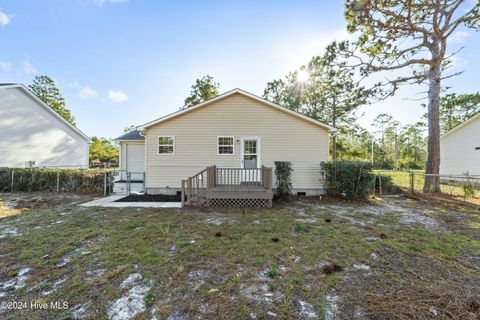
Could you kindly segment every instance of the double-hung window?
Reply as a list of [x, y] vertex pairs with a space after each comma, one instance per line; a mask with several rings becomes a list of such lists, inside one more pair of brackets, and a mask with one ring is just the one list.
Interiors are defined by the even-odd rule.
[[234, 153], [234, 137], [230, 136], [222, 136], [217, 138], [217, 154], [220, 155], [233, 155]]
[[161, 154], [169, 154], [173, 155], [175, 152], [175, 137], [173, 136], [159, 136], [158, 139], [158, 153]]

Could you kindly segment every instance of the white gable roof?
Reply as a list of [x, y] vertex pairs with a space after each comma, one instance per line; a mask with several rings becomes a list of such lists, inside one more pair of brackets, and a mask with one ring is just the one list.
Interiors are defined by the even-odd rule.
[[27, 88], [21, 84], [4, 84], [0, 86], [0, 90], [5, 89], [18, 88], [24, 93], [31, 98], [38, 104], [52, 114], [56, 118], [63, 123], [68, 127], [76, 134], [87, 141], [90, 141], [90, 138], [81, 131], [66, 120], [34, 94]]
[[185, 114], [213, 103], [217, 101], [232, 95], [236, 94], [240, 94], [247, 97], [278, 110], [289, 114], [293, 116], [304, 120], [318, 126], [333, 132], [337, 130], [337, 129], [333, 127], [299, 113], [286, 108], [274, 103], [248, 92], [238, 88], [236, 88], [205, 101], [190, 107], [183, 109], [160, 118], [154, 120], [144, 124], [137, 127], [138, 130], [142, 131], [150, 127], [171, 119]]
[[475, 121], [475, 120], [480, 119], [480, 113], [458, 125], [452, 129], [445, 133], [440, 137], [440, 139], [444, 138], [461, 129], [467, 126]]

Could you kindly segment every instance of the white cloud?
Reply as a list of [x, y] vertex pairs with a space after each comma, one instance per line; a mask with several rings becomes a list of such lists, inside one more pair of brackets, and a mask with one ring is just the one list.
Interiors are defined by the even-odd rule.
[[11, 17], [14, 15], [9, 15], [2, 11], [0, 11], [0, 26], [4, 26], [10, 23], [11, 19]]
[[36, 74], [38, 73], [38, 69], [31, 63], [27, 61], [26, 60], [23, 64], [23, 70], [25, 74], [31, 75]]
[[100, 7], [101, 7], [107, 3], [124, 3], [130, 1], [128, 0], [93, 0], [94, 4]]
[[91, 88], [92, 87], [86, 86], [80, 90], [79, 95], [80, 98], [85, 99], [94, 98], [98, 96], [98, 92]]
[[467, 31], [457, 31], [453, 33], [452, 33], [450, 37], [449, 38], [450, 43], [461, 44], [465, 43], [467, 38], [469, 34]]
[[122, 103], [128, 101], [129, 99], [128, 95], [125, 92], [121, 91], [109, 90], [108, 93], [108, 97], [112, 102], [117, 103]]
[[8, 61], [4, 61], [0, 60], [0, 69], [7, 72], [11, 70], [11, 63]]

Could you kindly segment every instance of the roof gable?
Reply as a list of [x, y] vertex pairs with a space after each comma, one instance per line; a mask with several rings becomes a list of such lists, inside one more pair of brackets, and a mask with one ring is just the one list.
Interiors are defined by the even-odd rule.
[[209, 105], [225, 98], [238, 94], [242, 95], [263, 104], [275, 109], [279, 110], [292, 116], [296, 117], [313, 124], [328, 130], [329, 131], [336, 131], [336, 128], [330, 126], [318, 121], [299, 113], [286, 108], [255, 95], [245, 91], [237, 88], [219, 95], [211, 99], [205, 101], [193, 106], [178, 111], [144, 124], [136, 128], [141, 131], [142, 131], [148, 128], [176, 117], [182, 116], [191, 112]]
[[473, 123], [478, 119], [480, 120], [480, 113], [476, 115], [460, 124], [455, 127], [442, 135], [440, 138], [441, 139], [445, 138], [454, 133]]
[[145, 139], [145, 137], [137, 130], [132, 130], [132, 131], [125, 133], [125, 134], [114, 139], [112, 140], [117, 141], [144, 141]]
[[21, 91], [35, 102], [41, 107], [42, 107], [50, 113], [57, 119], [61, 122], [76, 134], [87, 141], [90, 141], [90, 138], [81, 131], [66, 120], [34, 94], [27, 88], [21, 84], [1, 84], [0, 87], [2, 89], [17, 89]]

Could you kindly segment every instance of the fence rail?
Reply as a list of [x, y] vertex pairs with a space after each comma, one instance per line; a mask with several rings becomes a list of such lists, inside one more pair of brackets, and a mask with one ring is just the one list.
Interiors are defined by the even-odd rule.
[[411, 194], [416, 193], [423, 194], [423, 188], [425, 180], [429, 178], [435, 179], [439, 179], [440, 187], [442, 193], [464, 201], [480, 204], [480, 175], [460, 174], [429, 174], [419, 171], [414, 171], [376, 170], [376, 185], [373, 191], [382, 194], [388, 193], [385, 187], [381, 185], [383, 179], [378, 179], [378, 176], [385, 176], [390, 177], [393, 184], [402, 188]]
[[90, 194], [108, 194], [112, 192], [113, 171], [109, 170], [91, 169], [70, 169], [36, 168], [0, 168], [0, 192], [66, 192]]

